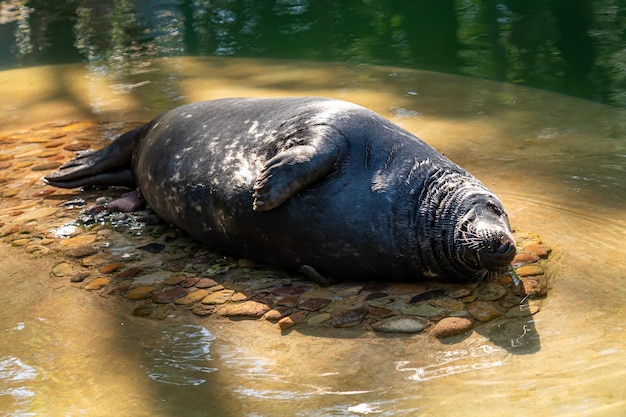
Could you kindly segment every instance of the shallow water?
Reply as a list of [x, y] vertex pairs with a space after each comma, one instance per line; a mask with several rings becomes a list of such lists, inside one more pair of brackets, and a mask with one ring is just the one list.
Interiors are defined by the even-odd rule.
[[332, 65], [239, 59], [169, 59], [150, 61], [147, 79], [121, 80], [82, 66], [44, 67], [0, 72], [0, 92], [11, 99], [0, 102], [0, 131], [15, 131], [40, 122], [94, 118], [115, 121], [143, 120], [183, 102], [234, 96], [318, 95], [346, 99], [375, 110], [423, 138], [481, 179], [503, 200], [515, 228], [534, 231], [555, 249], [553, 286], [539, 313], [529, 322], [516, 322], [508, 326], [484, 326], [459, 343], [444, 343], [419, 336], [379, 336], [341, 329], [324, 334], [296, 330], [283, 335], [271, 324], [260, 321], [237, 321], [211, 326], [200, 318], [178, 313], [161, 322], [133, 317], [123, 304], [56, 283], [41, 271], [48, 271], [47, 259], [29, 260], [23, 252], [2, 246], [0, 302], [4, 312], [0, 322], [0, 415], [96, 415], [327, 416], [503, 415], [609, 416], [621, 415], [626, 408], [626, 371], [623, 365], [626, 324], [626, 116], [624, 112], [594, 103], [505, 84], [395, 68]]

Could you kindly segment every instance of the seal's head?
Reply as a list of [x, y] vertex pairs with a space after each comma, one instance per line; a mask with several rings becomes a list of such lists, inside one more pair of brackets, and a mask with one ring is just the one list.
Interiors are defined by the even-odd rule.
[[476, 271], [474, 279], [481, 279], [492, 276], [507, 267], [513, 259], [516, 253], [515, 241], [511, 231], [507, 215], [501, 202], [491, 193], [480, 193], [472, 197], [469, 208], [456, 225], [454, 236], [455, 245], [459, 259], [463, 263], [469, 268]]

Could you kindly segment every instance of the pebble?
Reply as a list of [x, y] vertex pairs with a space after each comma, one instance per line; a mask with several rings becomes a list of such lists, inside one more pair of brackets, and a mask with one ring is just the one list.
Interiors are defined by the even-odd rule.
[[308, 290], [309, 288], [302, 286], [286, 286], [284, 287], [273, 288], [271, 291], [273, 295], [286, 297], [287, 296], [297, 296], [302, 294]]
[[519, 277], [531, 276], [542, 275], [544, 272], [543, 268], [540, 267], [535, 265], [526, 265], [516, 269], [515, 271]]
[[513, 295], [507, 295], [500, 300], [500, 306], [504, 308], [504, 309], [508, 309], [516, 305], [519, 305], [520, 299], [520, 297]]
[[433, 301], [433, 305], [440, 308], [450, 310], [461, 310], [465, 308], [465, 304], [462, 301], [452, 298], [445, 297], [447, 298], [438, 299]]
[[175, 304], [182, 305], [188, 305], [202, 300], [209, 295], [209, 291], [205, 289], [197, 289], [197, 290], [189, 292], [187, 295], [174, 301]]
[[[209, 288], [218, 285], [218, 283], [214, 280], [210, 278], [202, 278], [194, 285], [198, 288]], [[176, 285], [174, 284], [169, 284], [172, 285]]]
[[332, 315], [329, 313], [321, 313], [312, 316], [307, 319], [307, 324], [315, 326], [320, 325], [326, 322], [331, 319]]
[[312, 289], [308, 291], [307, 291], [299, 296], [303, 299], [308, 298], [326, 298], [330, 299], [336, 296], [336, 294], [326, 287], [321, 287], [323, 288]]
[[514, 258], [511, 264], [515, 266], [519, 266], [530, 263], [533, 263], [539, 260], [539, 258], [536, 254], [532, 253], [518, 253]]
[[87, 257], [96, 253], [97, 253], [97, 249], [91, 246], [77, 246], [79, 247], [75, 247], [68, 249], [65, 253], [65, 255], [69, 257], [78, 259]]
[[225, 289], [213, 293], [208, 295], [203, 299], [201, 300], [203, 304], [224, 304], [234, 295], [235, 291], [229, 289]]
[[300, 324], [305, 322], [309, 313], [305, 311], [299, 311], [279, 320], [277, 324], [281, 330], [285, 330], [295, 325]]
[[84, 289], [87, 290], [98, 290], [102, 288], [108, 284], [109, 282], [110, 281], [106, 278], [96, 278], [85, 286]]
[[8, 224], [10, 225], [6, 225], [0, 233], [0, 237], [5, 237], [12, 234], [20, 233], [24, 232], [24, 226], [17, 224]]
[[83, 281], [90, 276], [90, 273], [86, 272], [82, 272], [84, 273], [79, 273], [72, 276], [70, 280], [73, 283], [78, 283]]
[[541, 282], [535, 279], [521, 278], [520, 280], [522, 285], [514, 287], [512, 291], [515, 295], [522, 296], [530, 295], [535, 296], [544, 296], [547, 292], [547, 287], [544, 282]]
[[284, 307], [277, 307], [273, 309], [272, 309], [265, 313], [264, 318], [269, 321], [276, 321], [288, 315], [292, 312], [292, 309]]
[[494, 301], [498, 300], [504, 296], [507, 292], [506, 288], [496, 283], [492, 282], [488, 282], [487, 284], [478, 290], [477, 299], [483, 301]]
[[111, 260], [110, 255], [103, 253], [96, 253], [81, 259], [81, 265], [88, 267], [95, 267], [110, 263]]
[[63, 277], [68, 276], [72, 274], [72, 269], [71, 265], [65, 262], [63, 262], [56, 264], [52, 269], [52, 274], [57, 277]]
[[51, 216], [59, 211], [59, 208], [49, 207], [41, 208], [35, 210], [18, 216], [13, 221], [17, 223], [23, 223], [34, 220], [38, 220], [47, 217]]
[[391, 310], [385, 308], [381, 308], [371, 307], [368, 313], [368, 317], [372, 317], [377, 318], [387, 317], [391, 312]]
[[192, 313], [199, 316], [207, 316], [213, 313], [215, 307], [210, 305], [206, 305], [201, 303], [195, 303], [189, 308]]
[[451, 298], [455, 298], [456, 299], [466, 297], [470, 295], [471, 295], [472, 291], [468, 288], [460, 287], [461, 288], [456, 288], [446, 291], [445, 295]]
[[359, 294], [363, 288], [363, 286], [347, 286], [349, 287], [338, 288], [335, 292], [336, 295], [341, 297], [345, 297]]
[[302, 310], [313, 311], [317, 311], [331, 303], [331, 299], [321, 298], [310, 298], [303, 301], [298, 304], [298, 308]]
[[245, 301], [243, 302], [226, 306], [219, 310], [219, 314], [228, 317], [246, 317], [259, 318], [263, 316], [270, 311], [270, 307], [266, 304], [253, 301]]
[[[153, 286], [164, 281], [166, 279], [172, 274], [167, 271], [159, 271], [157, 272], [133, 278], [133, 283], [136, 285], [140, 285]], [[119, 273], [115, 278], [119, 278]]]
[[486, 322], [494, 319], [501, 316], [503, 314], [492, 305], [494, 304], [484, 301], [476, 301], [472, 303], [467, 305], [467, 309], [472, 316], [477, 320], [482, 322]]
[[298, 304], [299, 300], [300, 299], [296, 296], [289, 296], [285, 297], [282, 297], [276, 300], [276, 305], [288, 307], [294, 307]]
[[[163, 281], [166, 285], [168, 285], [172, 286], [177, 285], [186, 279], [182, 276], [178, 275], [174, 275], [167, 278]], [[204, 287], [197, 287], [200, 288], [206, 288]]]
[[444, 310], [442, 309], [426, 303], [415, 306], [411, 306], [401, 310], [402, 314], [406, 315], [427, 317], [431, 318], [444, 317], [446, 314]]
[[187, 278], [182, 281], [177, 285], [179, 285], [185, 288], [189, 288], [195, 286], [200, 280], [200, 278], [194, 277], [190, 278]]
[[239, 302], [247, 300], [248, 298], [244, 293], [240, 292], [236, 292], [231, 298], [231, 301], [234, 302]]
[[366, 307], [358, 307], [353, 309], [332, 314], [332, 326], [340, 328], [353, 327], [360, 325], [368, 313], [369, 309]]
[[417, 333], [422, 331], [430, 324], [430, 320], [421, 317], [407, 316], [394, 316], [372, 324], [372, 328], [374, 331], [388, 333]]
[[533, 243], [526, 246], [525, 249], [531, 252], [532, 252], [539, 257], [544, 259], [548, 257], [552, 251], [552, 248], [544, 244], [538, 243]]
[[151, 298], [154, 303], [164, 304], [171, 303], [187, 295], [189, 291], [187, 289], [177, 286], [164, 291], [158, 292], [153, 294]]
[[126, 264], [120, 263], [110, 263], [105, 265], [100, 268], [100, 272], [104, 274], [109, 274], [114, 272], [118, 270], [124, 266]]
[[448, 317], [439, 321], [433, 328], [431, 333], [434, 337], [439, 338], [443, 338], [463, 334], [471, 330], [474, 326], [474, 322], [468, 318], [458, 317]]
[[32, 244], [28, 244], [25, 249], [27, 253], [34, 255], [44, 255], [48, 254], [51, 250], [47, 247], [42, 245]]
[[143, 271], [141, 268], [132, 267], [118, 273], [113, 277], [116, 279], [129, 279], [133, 278], [138, 275]]
[[149, 286], [146, 286], [142, 287], [138, 287], [131, 290], [128, 292], [127, 297], [131, 300], [139, 300], [147, 297], [151, 295], [156, 289], [155, 287]]

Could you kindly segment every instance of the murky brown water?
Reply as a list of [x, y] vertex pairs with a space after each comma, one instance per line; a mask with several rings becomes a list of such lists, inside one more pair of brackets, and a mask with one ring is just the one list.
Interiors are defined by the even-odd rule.
[[0, 409], [6, 416], [39, 415], [166, 415], [257, 416], [294, 415], [473, 416], [506, 415], [619, 416], [626, 408], [626, 371], [622, 364], [626, 343], [626, 114], [594, 103], [507, 85], [425, 72], [360, 66], [350, 67], [232, 59], [169, 59], [151, 62], [149, 81], [116, 79], [79, 66], [33, 68], [0, 73], [0, 90], [6, 99], [0, 102], [0, 131], [14, 131], [40, 122], [92, 118], [111, 120], [144, 120], [175, 104], [211, 98], [241, 96], [319, 95], [351, 100], [384, 115], [423, 138], [480, 178], [503, 199], [515, 227], [536, 232], [555, 248], [556, 280], [541, 310], [531, 323], [533, 342], [524, 347], [524, 329], [485, 327], [461, 343], [447, 344], [414, 336], [386, 337], [359, 334], [346, 330], [324, 334], [296, 331], [284, 336], [268, 323], [260, 321], [225, 322], [213, 327], [187, 314], [156, 322], [132, 316], [115, 301], [54, 283], [47, 275], [49, 259], [30, 260], [22, 251], [4, 247], [0, 270], [2, 316], [0, 323]]

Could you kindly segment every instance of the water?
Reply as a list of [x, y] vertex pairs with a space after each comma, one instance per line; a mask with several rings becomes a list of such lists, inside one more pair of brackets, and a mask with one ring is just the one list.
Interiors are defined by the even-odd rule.
[[506, 204], [514, 227], [537, 233], [556, 250], [551, 265], [557, 277], [541, 311], [529, 321], [482, 327], [460, 343], [448, 344], [418, 336], [380, 336], [344, 330], [321, 334], [308, 329], [282, 334], [270, 323], [253, 321], [226, 322], [215, 325], [180, 311], [162, 322], [133, 317], [115, 297], [107, 299], [54, 282], [47, 274], [52, 260], [27, 258], [23, 251], [4, 247], [0, 261], [3, 315], [0, 319], [0, 415], [91, 415], [332, 416], [499, 415], [507, 409], [507, 415], [618, 416], [626, 409], [626, 371], [624, 367], [626, 300], [626, 222], [626, 150], [624, 112], [598, 104], [541, 91], [481, 80], [394, 68], [221, 58], [172, 58], [147, 62], [159, 76], [131, 90], [112, 88], [119, 82], [80, 65], [31, 68], [0, 73], [0, 90], [12, 99], [0, 102], [0, 127], [8, 132], [40, 122], [94, 118], [118, 121], [144, 119], [159, 111], [160, 105], [231, 96], [275, 96], [309, 94], [348, 99], [375, 110], [422, 137], [483, 180]]

